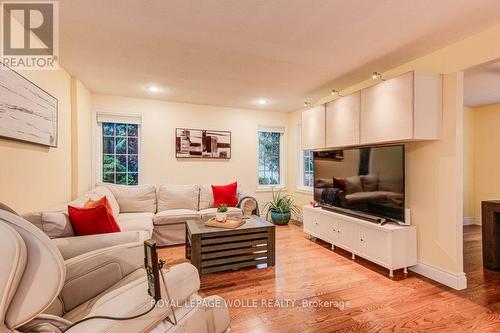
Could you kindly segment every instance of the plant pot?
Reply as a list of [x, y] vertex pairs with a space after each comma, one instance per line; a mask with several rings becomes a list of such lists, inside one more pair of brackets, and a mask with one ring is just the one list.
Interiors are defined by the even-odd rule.
[[227, 217], [227, 213], [225, 212], [216, 212], [215, 219], [219, 222], [223, 222], [225, 221]]
[[279, 225], [287, 225], [289, 222], [291, 218], [291, 214], [290, 211], [286, 212], [283, 212], [283, 213], [279, 211], [271, 210], [271, 218], [274, 224]]

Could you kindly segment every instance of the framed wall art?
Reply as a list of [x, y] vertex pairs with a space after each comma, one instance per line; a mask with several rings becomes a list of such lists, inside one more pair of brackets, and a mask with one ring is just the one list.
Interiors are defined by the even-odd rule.
[[177, 128], [176, 131], [176, 158], [194, 158], [231, 159], [231, 132], [229, 131]]
[[57, 147], [58, 114], [58, 100], [50, 94], [16, 72], [5, 66], [0, 63], [0, 136], [7, 138], [34, 143], [51, 147]]

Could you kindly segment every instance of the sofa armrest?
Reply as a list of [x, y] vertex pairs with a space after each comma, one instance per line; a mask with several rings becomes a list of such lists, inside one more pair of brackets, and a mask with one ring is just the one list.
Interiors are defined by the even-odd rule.
[[[186, 300], [200, 289], [200, 280], [198, 271], [191, 263], [182, 263], [170, 267], [166, 269], [161, 270], [162, 277], [160, 277], [161, 290], [162, 298], [166, 300], [169, 294], [171, 300], [176, 304], [179, 304]], [[165, 283], [168, 290], [168, 292], [165, 289]]]
[[238, 203], [237, 207], [241, 208], [243, 213], [243, 215], [255, 215], [260, 216], [260, 213], [258, 205], [258, 201], [252, 196], [240, 193], [238, 197]]
[[[206, 311], [203, 307], [191, 302], [200, 286], [199, 276], [195, 267], [187, 263], [183, 263], [161, 271], [160, 283], [162, 288], [162, 302], [159, 302], [154, 310], [148, 314], [135, 320], [121, 321], [98, 320], [85, 322], [67, 331], [68, 333], [107, 332], [149, 332], [153, 327], [158, 326], [154, 331], [169, 332], [200, 332], [199, 328], [206, 323], [195, 321], [204, 317], [192, 317], [182, 308], [199, 307], [199, 312]], [[125, 317], [131, 316], [145, 311], [151, 307], [153, 298], [146, 293], [147, 283], [145, 273], [143, 278], [128, 283], [126, 288], [115, 289], [102, 297], [92, 308], [87, 317], [98, 315]], [[180, 325], [174, 327], [164, 319], [171, 314], [170, 304], [174, 305], [179, 316]], [[168, 300], [163, 281], [167, 284], [171, 300]]]
[[143, 267], [144, 263], [144, 255], [143, 244], [135, 242], [134, 243], [124, 244], [97, 250], [77, 256], [65, 261], [66, 271], [66, 276], [65, 283], [60, 293], [60, 297], [64, 305], [64, 311], [67, 312], [84, 302], [89, 300], [115, 284], [131, 273]]
[[227, 332], [230, 328], [230, 317], [229, 310], [226, 303], [222, 297], [215, 295], [213, 296], [209, 296], [204, 299], [205, 309], [207, 324], [208, 333], [220, 333]]
[[61, 238], [53, 239], [52, 241], [60, 251], [65, 260], [81, 255], [85, 253], [118, 245], [130, 243], [143, 243], [149, 236], [147, 231], [127, 231], [125, 232], [109, 233], [92, 235]]

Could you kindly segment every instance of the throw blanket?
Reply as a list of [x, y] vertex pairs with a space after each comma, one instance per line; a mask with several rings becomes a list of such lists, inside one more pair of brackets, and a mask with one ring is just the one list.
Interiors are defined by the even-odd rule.
[[336, 188], [325, 188], [321, 194], [322, 200], [325, 203], [334, 206], [339, 206], [340, 204], [340, 189]]

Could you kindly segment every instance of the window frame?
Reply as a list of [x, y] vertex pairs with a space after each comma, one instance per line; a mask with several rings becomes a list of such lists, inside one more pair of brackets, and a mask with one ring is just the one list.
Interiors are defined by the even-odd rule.
[[[128, 117], [132, 119], [140, 119], [138, 126], [138, 185], [141, 185], [143, 176], [142, 159], [143, 152], [142, 147], [142, 115], [103, 112], [95, 111], [93, 114], [93, 131], [92, 135], [93, 147], [92, 156], [93, 160], [92, 165], [93, 165], [92, 172], [92, 187], [95, 187], [99, 183], [103, 183], [103, 130], [102, 126], [103, 122], [98, 122], [98, 115], [105, 115], [111, 118], [115, 116], [117, 119], [116, 123], [127, 123], [122, 120]], [[136, 124], [136, 122], [131, 122], [131, 124]], [[136, 185], [127, 185], [131, 187]], [[113, 122], [112, 119], [108, 122]]]
[[314, 186], [308, 186], [304, 185], [304, 172], [305, 174], [304, 165], [304, 150], [302, 149], [301, 138], [302, 140], [301, 129], [301, 125], [299, 124], [296, 130], [296, 154], [297, 158], [296, 163], [296, 191], [301, 192], [307, 194], [313, 194]]
[[[256, 167], [256, 192], [287, 191], [287, 170], [286, 166], [287, 162], [286, 156], [287, 158], [287, 139], [286, 135], [287, 131], [285, 126], [277, 126], [273, 127], [265, 126], [259, 126], [259, 127], [256, 133], [256, 137], [257, 149], [256, 154], [257, 158]], [[259, 149], [260, 145], [259, 138], [259, 132], [265, 132], [280, 133], [280, 142], [279, 140], [280, 148], [280, 171], [279, 169], [280, 177], [280, 184], [264, 185], [259, 184]]]

